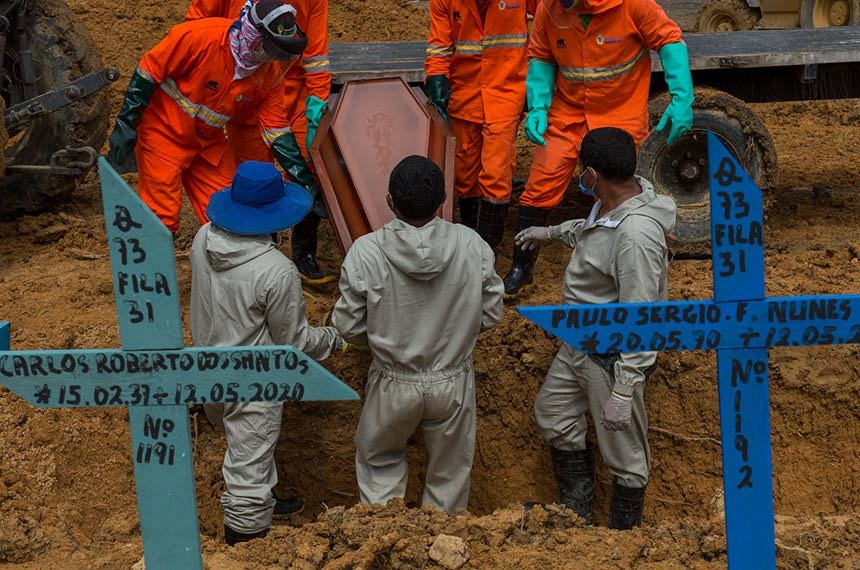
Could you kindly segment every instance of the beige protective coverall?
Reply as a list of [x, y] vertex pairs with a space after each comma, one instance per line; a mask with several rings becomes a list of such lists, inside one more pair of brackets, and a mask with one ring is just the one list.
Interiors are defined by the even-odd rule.
[[356, 436], [356, 471], [362, 503], [385, 503], [390, 499], [404, 496], [407, 482], [406, 440], [421, 426], [428, 452], [428, 469], [422, 503], [447, 511], [467, 507], [470, 475], [475, 447], [475, 386], [471, 354], [479, 333], [500, 323], [503, 310], [503, 283], [495, 272], [493, 251], [473, 230], [435, 218], [420, 229], [396, 219], [376, 231], [357, 240], [347, 254], [341, 269], [340, 294], [332, 319], [346, 341], [368, 345], [373, 356], [366, 389], [364, 405]]
[[[298, 272], [292, 262], [278, 250], [270, 235], [244, 236], [231, 233], [207, 223], [198, 232], [191, 248], [192, 287], [190, 320], [193, 342], [199, 346], [292, 345], [316, 360], [324, 359], [342, 342], [335, 328], [329, 327], [315, 328], [308, 326]], [[222, 419], [228, 445], [223, 467], [226, 490], [222, 497], [225, 524], [234, 530], [243, 533], [255, 533], [269, 528], [275, 502], [271, 490], [278, 481], [274, 458], [274, 451], [280, 432], [283, 405], [279, 403], [245, 403], [206, 407], [207, 414], [214, 423]]]
[[[593, 358], [565, 344], [559, 352], [537, 397], [535, 408], [538, 427], [544, 438], [554, 447], [561, 450], [586, 449], [587, 411], [595, 418], [597, 441], [604, 462], [621, 485], [636, 488], [645, 487], [649, 476], [650, 454], [647, 439], [647, 417], [643, 397], [643, 381], [656, 362], [656, 352], [601, 355]], [[666, 300], [668, 256], [665, 236], [675, 225], [675, 204], [670, 198], [656, 194], [651, 183], [637, 177], [642, 193], [626, 201], [614, 210], [597, 219], [601, 203], [596, 203], [588, 219], [571, 220], [550, 228], [550, 238], [574, 248], [564, 279], [563, 304], [591, 304], [625, 302], [646, 302]], [[623, 394], [633, 395], [631, 427], [622, 431], [607, 431], [598, 420], [613, 389]]]

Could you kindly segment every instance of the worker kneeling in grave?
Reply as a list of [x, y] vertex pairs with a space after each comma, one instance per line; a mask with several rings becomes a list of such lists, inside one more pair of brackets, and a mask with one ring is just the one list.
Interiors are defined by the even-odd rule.
[[224, 136], [224, 127], [236, 116], [256, 116], [259, 135], [269, 147], [277, 160], [286, 167], [291, 163], [284, 142], [289, 134], [282, 77], [292, 61], [300, 57], [308, 40], [295, 23], [295, 10], [279, 0], [261, 0], [236, 20], [213, 18], [184, 23], [173, 27], [166, 38], [144, 55], [132, 78], [110, 139], [109, 161], [120, 170], [132, 170], [135, 158], [138, 166], [140, 196], [171, 232], [179, 230], [183, 186], [201, 223], [206, 223], [206, 210], [211, 194], [230, 184], [236, 165]]
[[[280, 163], [291, 180], [303, 186], [314, 198], [314, 205], [310, 213], [291, 230], [292, 258], [304, 282], [311, 284], [321, 284], [335, 281], [335, 275], [319, 265], [317, 260], [318, 232], [321, 218], [328, 215], [309, 155], [309, 149], [320, 121], [328, 105], [331, 85], [327, 28], [328, 0], [290, 0], [288, 5], [293, 7], [297, 25], [307, 34], [308, 41], [301, 61], [292, 62], [283, 79], [287, 118], [291, 132], [277, 141], [281, 155]], [[238, 165], [247, 160], [270, 161], [272, 157], [266, 142], [260, 139], [254, 108], [245, 108], [246, 113], [236, 117], [228, 123], [226, 129], [231, 149]], [[192, 0], [185, 16], [186, 21], [213, 17], [235, 19], [253, 6], [252, 0]]]
[[[211, 222], [200, 228], [194, 240], [190, 255], [192, 282], [190, 322], [194, 343], [199, 346], [291, 345], [318, 361], [348, 347], [333, 327], [310, 327], [307, 322], [300, 278], [295, 265], [278, 250], [277, 233], [287, 230], [303, 219], [312, 206], [312, 197], [299, 186], [286, 182], [272, 163], [246, 162], [239, 166], [231, 186], [213, 195], [206, 213]], [[213, 423], [222, 422], [228, 443], [223, 468], [226, 490], [221, 499], [224, 512], [226, 542], [230, 545], [267, 535], [274, 511], [288, 512], [297, 510], [297, 505], [275, 500], [272, 490], [278, 480], [274, 454], [280, 432], [283, 403], [256, 402], [207, 405], [205, 409]]]
[[334, 308], [333, 322], [347, 341], [368, 345], [374, 358], [369, 371], [364, 404], [356, 435], [356, 471], [361, 501], [367, 505], [404, 497], [407, 481], [406, 443], [416, 429], [421, 426], [428, 452], [427, 476], [422, 503], [447, 511], [467, 507], [476, 436], [476, 416], [474, 370], [471, 355], [479, 333], [500, 323], [503, 311], [503, 284], [495, 271], [493, 250], [473, 230], [439, 219], [435, 214], [445, 199], [444, 177], [440, 169], [425, 157], [411, 156], [402, 160], [391, 173], [387, 201], [397, 218], [355, 241], [342, 264], [340, 283], [341, 296]]
[[[574, 173], [580, 142], [588, 130], [606, 126], [623, 128], [632, 135], [638, 146], [648, 135], [648, 103], [651, 72], [650, 50], [658, 51], [672, 99], [656, 128], [659, 132], [671, 124], [668, 140], [669, 145], [692, 127], [693, 88], [686, 46], [681, 40], [681, 30], [654, 0], [543, 0], [538, 8], [529, 44], [529, 64], [526, 81], [528, 114], [525, 121], [525, 134], [537, 145], [525, 191], [519, 199], [518, 230], [547, 224], [548, 212], [560, 203]], [[538, 255], [538, 248], [527, 250], [515, 245], [512, 266], [504, 279], [506, 295], [513, 295], [532, 283], [532, 270]]]
[[528, 16], [535, 13], [537, 0], [504, 3], [487, 0], [432, 0], [430, 4], [430, 27], [425, 61], [426, 87], [431, 102], [449, 122], [456, 139], [455, 174], [454, 187], [458, 198], [461, 223], [477, 231], [495, 251], [503, 237], [506, 215], [511, 196], [516, 155], [516, 133], [525, 102], [525, 79], [527, 64]]
[[[541, 243], [557, 241], [574, 248], [564, 277], [563, 304], [637, 303], [667, 300], [668, 253], [665, 236], [675, 224], [675, 204], [670, 198], [656, 194], [650, 182], [634, 176], [637, 156], [634, 138], [619, 128], [600, 128], [589, 132], [583, 139], [579, 157], [581, 192], [598, 198], [587, 219], [573, 219], [556, 226], [527, 228], [514, 238], [518, 246], [529, 251]], [[589, 523], [593, 522], [594, 464], [593, 450], [586, 440], [588, 411], [594, 419], [598, 448], [613, 477], [608, 527], [625, 530], [640, 524], [650, 464], [650, 453], [647, 438], [647, 416], [643, 398], [644, 382], [655, 366], [657, 352], [598, 354], [587, 355], [564, 343], [552, 365], [534, 406], [539, 430], [552, 447], [554, 468], [561, 502], [578, 513]]]

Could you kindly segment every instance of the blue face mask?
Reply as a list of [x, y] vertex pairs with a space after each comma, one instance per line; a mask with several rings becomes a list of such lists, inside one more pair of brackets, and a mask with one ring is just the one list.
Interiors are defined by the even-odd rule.
[[583, 177], [586, 172], [582, 172], [579, 177], [578, 186], [581, 192], [586, 195], [592, 197], [596, 197], [595, 189], [596, 183], [596, 175], [595, 178], [595, 182], [590, 188], [585, 186], [583, 183]]

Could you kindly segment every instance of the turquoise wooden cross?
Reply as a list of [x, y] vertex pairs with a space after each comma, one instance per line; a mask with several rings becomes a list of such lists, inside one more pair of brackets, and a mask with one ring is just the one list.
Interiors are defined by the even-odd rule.
[[519, 308], [520, 313], [578, 350], [588, 353], [695, 350], [716, 350], [729, 568], [739, 570], [776, 568], [768, 387], [768, 348], [776, 346], [822, 345], [860, 343], [860, 295], [780, 297], [765, 297], [762, 201], [761, 193], [717, 136], [708, 133], [714, 300]]
[[172, 235], [104, 159], [99, 160], [101, 183], [122, 349], [9, 351], [9, 323], [0, 323], [0, 383], [36, 407], [126, 406], [129, 410], [134, 468], [146, 566], [150, 570], [202, 570], [189, 421], [187, 404], [259, 402], [286, 402], [359, 399], [357, 394], [308, 356], [291, 346], [247, 347], [184, 347]]

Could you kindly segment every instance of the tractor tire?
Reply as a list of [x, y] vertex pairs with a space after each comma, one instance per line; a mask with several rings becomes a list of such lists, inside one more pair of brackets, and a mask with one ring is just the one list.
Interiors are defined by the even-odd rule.
[[[676, 257], [706, 257], [710, 255], [710, 192], [708, 171], [707, 132], [712, 131], [740, 161], [743, 168], [763, 191], [765, 213], [770, 201], [770, 189], [776, 185], [778, 173], [776, 151], [770, 134], [760, 119], [741, 101], [723, 92], [711, 89], [697, 89], [694, 104], [693, 128], [670, 147], [667, 144], [668, 128], [661, 132], [653, 132], [640, 147], [637, 173], [654, 184], [655, 191], [673, 197], [677, 207], [676, 225], [668, 240], [670, 248]], [[649, 105], [649, 121], [652, 128], [657, 124], [671, 98], [665, 93], [652, 99]]]
[[[71, 176], [59, 176], [41, 172], [14, 171], [10, 165], [48, 165], [54, 152], [70, 147], [88, 146], [100, 150], [105, 142], [109, 116], [109, 110], [107, 90], [102, 90], [26, 125], [19, 131], [9, 133], [9, 142], [5, 145], [4, 160], [7, 175], [0, 180], [0, 219], [9, 219], [20, 214], [36, 212], [52, 206], [72, 193], [79, 180]], [[38, 71], [40, 76], [36, 85], [37, 94], [56, 89], [85, 75], [101, 69], [101, 61], [87, 32], [77, 21], [74, 14], [62, 0], [30, 0], [26, 8], [31, 47], [35, 58], [40, 64]], [[14, 36], [10, 35], [5, 54], [5, 64], [14, 73], [19, 57]], [[7, 106], [17, 104], [22, 97], [15, 85], [3, 93]]]
[[[0, 96], [0, 149], [5, 149], [9, 139], [9, 134], [5, 127], [4, 117], [6, 108], [5, 100]], [[5, 170], [5, 164], [3, 154], [4, 153], [0, 152], [0, 180], [2, 180]]]
[[816, 28], [860, 25], [860, 0], [802, 0], [800, 8], [801, 24], [802, 28]]
[[708, 0], [702, 7], [698, 14], [694, 31], [699, 32], [729, 32], [753, 29], [760, 18], [760, 14], [755, 9], [751, 8], [742, 0]]

